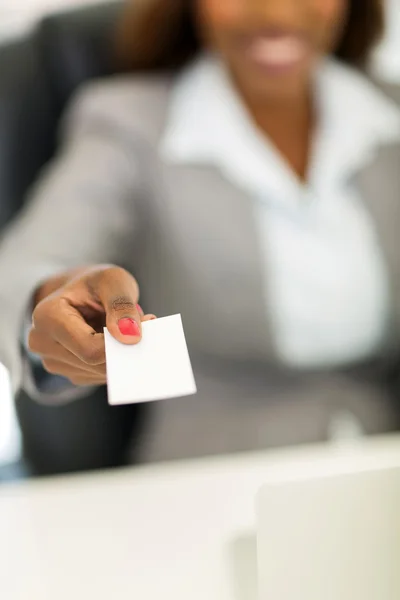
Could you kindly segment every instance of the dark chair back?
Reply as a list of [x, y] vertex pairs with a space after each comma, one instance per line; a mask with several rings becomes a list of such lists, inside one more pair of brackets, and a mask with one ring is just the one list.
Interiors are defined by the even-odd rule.
[[78, 86], [89, 79], [112, 73], [111, 48], [112, 33], [121, 7], [121, 1], [51, 15], [45, 18], [24, 38], [0, 46], [0, 230], [22, 205], [27, 191], [44, 165], [52, 156], [55, 149], [59, 119], [69, 99]]

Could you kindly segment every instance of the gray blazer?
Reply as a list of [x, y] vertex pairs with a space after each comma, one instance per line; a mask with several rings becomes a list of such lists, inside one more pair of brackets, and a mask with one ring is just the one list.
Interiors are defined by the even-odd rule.
[[246, 449], [325, 439], [333, 416], [344, 409], [354, 413], [368, 432], [379, 432], [396, 424], [396, 388], [388, 385], [398, 368], [400, 330], [400, 144], [383, 147], [372, 164], [356, 178], [363, 197], [374, 219], [390, 276], [393, 304], [393, 319], [383, 353], [370, 365], [360, 365], [338, 372], [299, 373], [283, 366], [276, 355], [263, 289], [261, 261], [249, 198], [230, 184], [216, 168], [167, 164], [159, 157], [158, 146], [165, 122], [171, 86], [168, 77], [118, 79], [92, 84], [79, 95], [65, 120], [63, 145], [57, 159], [46, 169], [24, 210], [2, 240], [0, 248], [0, 279], [8, 284], [0, 290], [0, 358], [12, 371], [14, 390], [24, 385], [40, 401], [55, 401], [32, 389], [20, 344], [20, 332], [32, 291], [41, 279], [66, 268], [87, 263], [116, 263], [129, 269], [139, 280], [144, 308], [159, 315], [182, 313], [199, 389], [197, 396], [154, 404], [154, 415], [146, 446], [147, 459]]

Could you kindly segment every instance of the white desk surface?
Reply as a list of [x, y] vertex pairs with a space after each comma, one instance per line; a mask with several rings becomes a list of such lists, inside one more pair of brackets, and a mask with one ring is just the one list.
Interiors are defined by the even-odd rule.
[[291, 478], [321, 471], [342, 471], [360, 463], [363, 468], [400, 465], [400, 437], [389, 437], [338, 449], [330, 447], [296, 449], [121, 470], [105, 473], [30, 481], [0, 487], [0, 597], [9, 600], [160, 600], [254, 600], [246, 597], [245, 585], [238, 580], [237, 555], [238, 541], [254, 534], [254, 498], [264, 481]]

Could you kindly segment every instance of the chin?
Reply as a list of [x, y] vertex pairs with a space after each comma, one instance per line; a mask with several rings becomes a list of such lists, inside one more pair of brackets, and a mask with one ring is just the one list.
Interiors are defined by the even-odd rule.
[[308, 95], [312, 79], [313, 69], [305, 69], [295, 73], [274, 75], [276, 76], [264, 75], [250, 76], [247, 73], [246, 81], [242, 80], [242, 86], [245, 97], [264, 102], [272, 102], [276, 101], [283, 102], [303, 99], [305, 95]]

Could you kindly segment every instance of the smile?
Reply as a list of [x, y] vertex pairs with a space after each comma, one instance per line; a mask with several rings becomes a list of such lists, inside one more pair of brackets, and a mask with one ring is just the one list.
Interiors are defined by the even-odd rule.
[[272, 35], [259, 35], [251, 39], [246, 48], [246, 55], [257, 66], [270, 71], [287, 71], [297, 66], [307, 59], [310, 53], [310, 45], [303, 36], [290, 34]]

